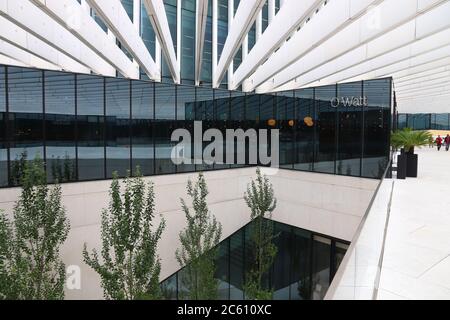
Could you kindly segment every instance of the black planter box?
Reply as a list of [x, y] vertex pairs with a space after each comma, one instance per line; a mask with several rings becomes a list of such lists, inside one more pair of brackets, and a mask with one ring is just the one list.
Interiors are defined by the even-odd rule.
[[407, 158], [406, 154], [402, 153], [403, 154], [398, 155], [397, 160], [397, 179], [402, 179], [402, 180], [406, 179], [407, 167]]
[[418, 154], [406, 153], [407, 161], [407, 166], [406, 175], [407, 177], [416, 178], [418, 177]]

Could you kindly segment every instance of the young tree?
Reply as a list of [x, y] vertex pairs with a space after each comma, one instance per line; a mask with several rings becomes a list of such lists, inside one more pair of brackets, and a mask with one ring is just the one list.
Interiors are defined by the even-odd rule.
[[199, 174], [198, 179], [195, 185], [189, 180], [187, 187], [187, 193], [191, 197], [192, 201], [193, 212], [192, 213], [183, 199], [181, 199], [182, 208], [185, 214], [187, 225], [185, 229], [178, 235], [181, 243], [181, 249], [177, 249], [176, 254], [177, 260], [181, 267], [185, 267], [181, 274], [181, 284], [187, 291], [183, 299], [198, 300], [213, 300], [218, 298], [218, 281], [215, 277], [216, 267], [215, 261], [217, 254], [217, 249], [222, 233], [222, 226], [209, 211], [206, 200], [208, 193], [207, 185], [203, 174]]
[[42, 159], [37, 158], [31, 162], [25, 162], [21, 182], [22, 192], [14, 209], [14, 221], [11, 225], [2, 213], [0, 220], [0, 249], [1, 261], [0, 272], [5, 279], [6, 294], [2, 294], [9, 299], [44, 300], [55, 300], [64, 298], [64, 286], [66, 275], [65, 266], [60, 259], [59, 254], [60, 247], [66, 240], [70, 227], [65, 214], [65, 210], [61, 203], [61, 189], [58, 184], [49, 189], [46, 183], [46, 175]]
[[272, 186], [267, 176], [263, 176], [258, 167], [256, 181], [252, 181], [248, 187], [244, 198], [248, 206], [251, 210], [251, 218], [252, 222], [250, 226], [251, 237], [250, 244], [253, 256], [250, 262], [251, 266], [249, 271], [246, 274], [246, 279], [244, 287], [245, 293], [247, 298], [257, 300], [268, 300], [272, 298], [272, 291], [267, 288], [263, 283], [263, 278], [269, 271], [273, 263], [277, 253], [277, 249], [274, 243], [273, 222], [271, 221], [272, 213], [276, 207], [276, 200]]
[[12, 227], [3, 210], [0, 210], [0, 300], [6, 299], [13, 300], [17, 299], [17, 293], [14, 289], [15, 285], [13, 280], [12, 267], [14, 259], [13, 260], [12, 243]]
[[159, 299], [161, 296], [159, 283], [160, 269], [160, 260], [157, 254], [157, 246], [165, 226], [164, 219], [154, 228], [155, 209], [154, 188], [152, 183], [145, 183], [139, 170], [135, 177], [125, 178], [123, 194], [121, 194], [121, 185], [115, 172], [110, 189], [110, 202], [108, 210], [103, 210], [102, 215], [101, 230], [102, 248], [101, 252], [102, 262], [97, 251], [93, 249], [92, 256], [88, 253], [86, 243], [83, 252], [84, 261], [100, 275], [105, 298], [116, 300], [126, 300]]

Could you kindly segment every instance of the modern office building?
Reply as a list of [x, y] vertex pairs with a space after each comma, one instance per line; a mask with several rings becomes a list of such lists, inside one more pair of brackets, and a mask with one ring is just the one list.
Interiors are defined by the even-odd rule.
[[[20, 191], [21, 161], [41, 157], [45, 163], [48, 183], [62, 182], [63, 201], [72, 227], [62, 252], [64, 263], [81, 268], [82, 284], [80, 288], [66, 290], [67, 299], [102, 299], [99, 277], [83, 263], [81, 252], [85, 242], [92, 248], [100, 245], [101, 210], [108, 205], [108, 190], [114, 171], [122, 178], [139, 167], [145, 179], [155, 183], [156, 209], [168, 222], [159, 249], [162, 264], [161, 285], [166, 298], [183, 299], [183, 268], [175, 260], [175, 249], [180, 246], [178, 233], [186, 226], [179, 199], [185, 196], [186, 182], [204, 171], [210, 192], [210, 210], [224, 226], [217, 260], [220, 297], [224, 299], [243, 299], [248, 250], [248, 229], [252, 223], [244, 198], [247, 185], [255, 175], [256, 166], [262, 166], [273, 184], [278, 203], [272, 217], [278, 254], [264, 284], [273, 290], [273, 298], [282, 300], [388, 298], [387, 291], [403, 298], [416, 298], [384, 286], [383, 259], [390, 209], [392, 154], [390, 144], [391, 130], [408, 126], [423, 129], [442, 129], [449, 125], [450, 33], [450, 0], [50, 0], [0, 0], [0, 208], [10, 214]], [[213, 151], [214, 161], [206, 161], [204, 151], [212, 140], [203, 138], [208, 129], [223, 137], [223, 152]], [[173, 160], [181, 155], [173, 136], [177, 129], [185, 129], [193, 139], [181, 151], [182, 163]], [[247, 131], [243, 145], [229, 145], [228, 131]]]

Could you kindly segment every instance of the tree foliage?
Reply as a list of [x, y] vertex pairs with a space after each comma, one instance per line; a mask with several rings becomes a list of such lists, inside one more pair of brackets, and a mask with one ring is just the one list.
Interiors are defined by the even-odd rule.
[[83, 252], [84, 261], [100, 275], [105, 298], [109, 300], [126, 300], [159, 299], [161, 296], [159, 284], [159, 279], [161, 266], [159, 257], [157, 253], [157, 246], [165, 226], [164, 218], [157, 226], [154, 225], [155, 215], [155, 204], [154, 187], [152, 183], [145, 183], [139, 171], [134, 178], [129, 177], [125, 179], [123, 194], [121, 190], [121, 184], [115, 172], [110, 189], [110, 199], [109, 208], [102, 211], [101, 232], [102, 247], [100, 255], [95, 249], [89, 255], [86, 243]]
[[264, 283], [264, 278], [268, 273], [273, 263], [277, 253], [277, 249], [273, 241], [275, 237], [273, 229], [273, 222], [271, 221], [272, 213], [275, 210], [277, 201], [275, 197], [273, 188], [267, 176], [263, 176], [258, 167], [256, 182], [254, 179], [248, 187], [244, 198], [248, 206], [251, 210], [250, 239], [250, 251], [252, 254], [249, 262], [250, 266], [249, 270], [246, 274], [244, 289], [247, 298], [255, 300], [268, 300], [272, 298], [272, 291]]
[[222, 226], [209, 211], [206, 199], [208, 195], [207, 185], [203, 174], [199, 174], [198, 179], [195, 185], [189, 180], [187, 187], [187, 193], [192, 198], [192, 213], [185, 201], [181, 199], [182, 206], [187, 222], [186, 228], [178, 235], [181, 243], [181, 249], [176, 250], [176, 258], [181, 267], [185, 267], [181, 273], [181, 283], [185, 293], [182, 299], [199, 300], [213, 300], [218, 298], [218, 281], [215, 277], [216, 267], [215, 261], [218, 251], [218, 246], [222, 232]]
[[7, 299], [45, 300], [64, 299], [64, 287], [66, 274], [64, 265], [59, 256], [60, 247], [65, 241], [68, 235], [70, 227], [65, 214], [65, 210], [61, 202], [61, 189], [59, 185], [55, 185], [51, 188], [47, 186], [43, 161], [37, 158], [31, 162], [27, 161], [23, 163], [23, 175], [21, 179], [22, 191], [14, 209], [14, 222], [10, 223], [3, 212], [0, 216], [0, 277], [2, 278], [0, 286], [0, 297]]

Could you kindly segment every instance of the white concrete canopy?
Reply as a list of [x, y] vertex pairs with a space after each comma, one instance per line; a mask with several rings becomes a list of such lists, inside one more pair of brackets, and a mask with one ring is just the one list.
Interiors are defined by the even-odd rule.
[[180, 83], [180, 70], [175, 51], [167, 17], [163, 1], [161, 0], [142, 0], [145, 6], [151, 23], [155, 32], [168, 66], [173, 78], [175, 83]]
[[224, 76], [232, 60], [242, 44], [257, 16], [259, 12], [264, 5], [265, 1], [261, 0], [244, 0], [246, 1], [241, 1], [232, 22], [231, 27], [228, 32], [228, 36], [223, 49], [221, 57], [219, 61], [213, 83], [213, 87], [218, 87]]
[[[450, 99], [444, 94], [436, 101], [435, 90], [446, 90], [450, 67], [450, 0], [285, 0], [279, 2], [279, 9], [275, 0], [253, 0], [237, 1], [195, 0], [195, 15], [195, 31], [183, 29], [193, 27], [192, 21], [187, 23], [184, 17], [183, 0], [174, 1], [176, 19], [169, 19], [163, 0], [133, 0], [133, 22], [120, 0], [0, 0], [0, 38], [19, 49], [16, 56], [2, 53], [19, 63], [25, 63], [35, 56], [32, 67], [41, 68], [51, 67], [67, 71], [115, 76], [118, 72], [127, 78], [135, 79], [139, 77], [139, 66], [152, 80], [161, 80], [161, 52], [164, 57], [174, 84], [181, 82], [181, 70], [192, 70], [192, 81], [199, 86], [204, 54], [206, 33], [212, 33], [211, 67], [213, 87], [219, 87], [228, 71], [228, 88], [234, 90], [242, 86], [243, 91], [274, 92], [316, 86], [389, 77], [393, 78], [398, 100], [398, 108], [403, 112], [432, 112], [431, 104], [413, 103], [414, 98], [433, 97], [433, 107], [441, 102], [450, 113]], [[144, 18], [144, 6], [155, 35], [153, 39], [142, 39]], [[186, 43], [186, 32], [195, 37], [195, 47]], [[155, 46], [154, 58], [145, 45], [153, 41]], [[241, 48], [242, 61], [236, 69], [234, 63]], [[99, 25], [102, 20], [108, 28], [106, 33]], [[267, 25], [263, 24], [263, 6], [267, 17]], [[211, 19], [211, 30], [207, 30], [207, 19]], [[182, 59], [185, 54], [194, 59]], [[249, 38], [256, 41], [249, 46]], [[196, 64], [187, 67], [183, 63]]]
[[[119, 0], [88, 0], [88, 2], [102, 18], [108, 26], [108, 27], [126, 48], [129, 53], [133, 56], [144, 71], [148, 75], [150, 79], [156, 80], [161, 78], [160, 72], [153, 59], [146, 47], [143, 41], [126, 12]], [[132, 78], [139, 78], [139, 69], [132, 66], [129, 66], [133, 69], [134, 77], [125, 75], [124, 76]], [[120, 50], [116, 45], [115, 47], [120, 51]], [[121, 53], [126, 57], [125, 54]]]
[[197, 18], [196, 25], [196, 52], [195, 50], [196, 57], [195, 62], [196, 60], [195, 69], [195, 82], [197, 86], [200, 82], [201, 70], [202, 70], [203, 52], [206, 30], [206, 25], [208, 14], [208, 0], [198, 0], [196, 3], [196, 20]]

